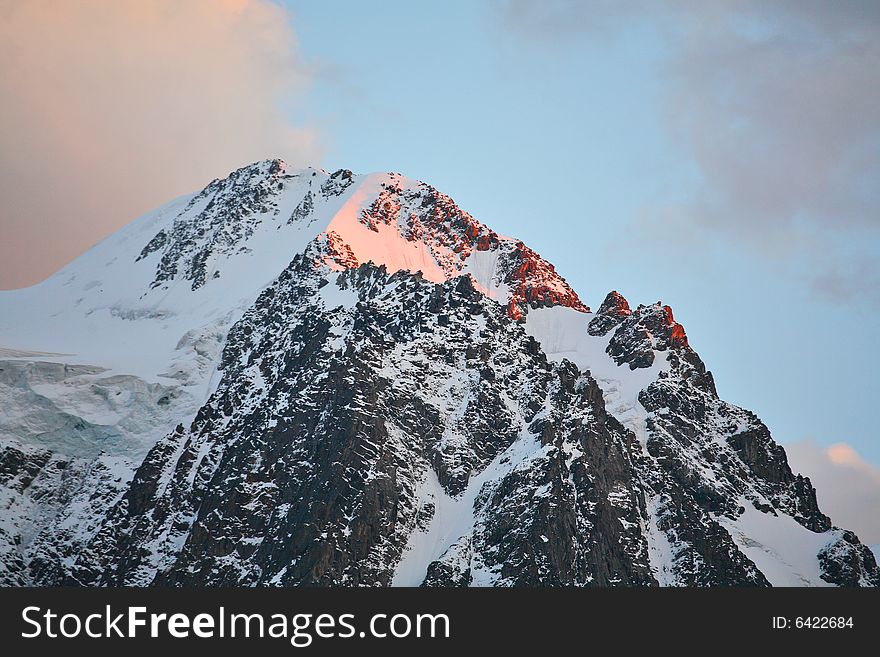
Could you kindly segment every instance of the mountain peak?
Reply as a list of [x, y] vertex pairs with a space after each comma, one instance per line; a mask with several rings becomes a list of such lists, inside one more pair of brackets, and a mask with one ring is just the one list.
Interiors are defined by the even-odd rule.
[[626, 299], [616, 291], [612, 291], [608, 293], [597, 311], [596, 315], [590, 323], [588, 329], [590, 334], [596, 336], [604, 335], [624, 319], [632, 314], [630, 307]]
[[626, 299], [616, 290], [611, 290], [606, 296], [596, 313], [624, 317], [631, 314], [631, 309]]
[[520, 320], [530, 308], [562, 305], [585, 313], [589, 310], [551, 264], [522, 242], [498, 234], [461, 209], [453, 199], [429, 185], [394, 173], [357, 175], [344, 168], [330, 174], [320, 169], [292, 170], [280, 159], [267, 159], [236, 170], [226, 178], [213, 181], [146, 242], [135, 260], [155, 263], [156, 272], [150, 287], [166, 290], [183, 278], [194, 292], [224, 275], [224, 271], [243, 259], [277, 257], [276, 271], [313, 239], [320, 238], [327, 250], [325, 262], [335, 269], [372, 261], [393, 271], [421, 272], [426, 279], [438, 283], [469, 273], [484, 294], [507, 306], [509, 315]]
[[660, 336], [672, 347], [688, 347], [688, 342], [684, 327], [674, 319], [672, 308], [658, 301], [654, 304], [647, 306], [639, 306], [647, 326], [656, 335]]

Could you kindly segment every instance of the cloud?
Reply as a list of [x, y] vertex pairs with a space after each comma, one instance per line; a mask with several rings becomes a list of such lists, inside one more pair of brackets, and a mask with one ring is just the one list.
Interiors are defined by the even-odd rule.
[[554, 43], [560, 37], [581, 36], [586, 30], [594, 37], [602, 35], [622, 18], [635, 16], [646, 9], [647, 5], [643, 0], [634, 0], [622, 3], [615, 0], [595, 0], [588, 2], [581, 0], [506, 0], [497, 5], [502, 23], [508, 27], [520, 32], [525, 32], [531, 37], [545, 40], [549, 43]]
[[813, 275], [810, 283], [812, 291], [820, 298], [837, 302], [847, 302], [857, 304], [864, 303], [875, 306], [880, 305], [880, 272], [877, 265], [878, 261], [877, 256], [867, 255], [859, 255], [855, 257], [837, 257], [828, 262]]
[[876, 210], [880, 192], [880, 13], [857, 2], [802, 2], [742, 2], [684, 14], [691, 17], [676, 34], [681, 45], [670, 75], [669, 118], [679, 137], [689, 145], [704, 178], [702, 200], [705, 220], [722, 222], [732, 216], [738, 223], [747, 222], [762, 226], [769, 222], [790, 226], [798, 220], [828, 224], [839, 228], [878, 221]]
[[[649, 223], [663, 224], [653, 232], [666, 237], [670, 247], [689, 248], [694, 242], [707, 241], [747, 248], [805, 281], [805, 288], [826, 297], [836, 289], [843, 292], [833, 298], [845, 301], [868, 294], [877, 302], [876, 275], [865, 275], [877, 258], [880, 226], [880, 4], [872, 0], [792, 0], [727, 2], [696, 0], [573, 3], [563, 0], [510, 0], [503, 5], [502, 23], [543, 44], [569, 36], [601, 47], [604, 40], [648, 23], [665, 45], [666, 57], [656, 63], [663, 90], [663, 120], [675, 144], [680, 147], [699, 175], [688, 202], [674, 208], [649, 208], [650, 219], [639, 219], [639, 230], [650, 230]], [[670, 214], [677, 214], [678, 231], [664, 230]]]
[[817, 497], [821, 509], [830, 516], [835, 524], [855, 531], [865, 544], [880, 544], [880, 468], [864, 460], [853, 447], [845, 443], [838, 443], [825, 448], [811, 440], [803, 440], [785, 446], [792, 469], [809, 477], [817, 490]]
[[251, 161], [279, 155], [296, 164], [314, 163], [320, 151], [314, 130], [291, 127], [280, 106], [293, 106], [303, 98], [311, 73], [301, 57], [285, 10], [266, 0], [152, 0], [144, 3], [119, 0], [84, 0], [69, 2], [0, 0], [0, 189], [0, 229], [0, 287], [18, 287], [38, 281], [106, 235], [142, 213]]

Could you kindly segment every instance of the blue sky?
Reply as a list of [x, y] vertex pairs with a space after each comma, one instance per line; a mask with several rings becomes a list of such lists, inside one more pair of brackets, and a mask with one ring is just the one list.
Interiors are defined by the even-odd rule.
[[[315, 71], [308, 96], [287, 108], [293, 120], [317, 125], [324, 145], [324, 168], [347, 167], [357, 171], [394, 170], [435, 184], [481, 220], [502, 232], [520, 237], [554, 263], [594, 309], [610, 289], [618, 289], [633, 305], [663, 299], [685, 326], [692, 343], [716, 375], [720, 395], [758, 413], [782, 443], [811, 438], [823, 444], [848, 442], [872, 462], [880, 462], [875, 415], [880, 354], [874, 345], [880, 322], [876, 293], [868, 288], [876, 272], [854, 262], [875, 263], [878, 250], [876, 217], [845, 207], [835, 216], [820, 199], [770, 198], [762, 187], [728, 190], [724, 166], [713, 166], [725, 149], [745, 148], [746, 164], [784, 181], [799, 174], [784, 156], [771, 168], [761, 148], [747, 141], [768, 136], [775, 126], [756, 126], [742, 132], [743, 142], [700, 144], [694, 134], [720, 131], [740, 121], [759, 122], [746, 101], [739, 117], [735, 102], [720, 107], [718, 118], [703, 106], [718, 101], [718, 89], [700, 87], [701, 73], [688, 58], [719, 56], [699, 44], [682, 48], [681, 20], [672, 12], [624, 12], [595, 2], [586, 13], [574, 3], [407, 3], [321, 3], [286, 1], [302, 54]], [[801, 26], [788, 15], [754, 13], [720, 19], [696, 14], [700, 21], [729, 21], [729, 57], [750, 46], [759, 50], [794, 22], [797, 38], [822, 40], [833, 53], [838, 36], [810, 33], [818, 23]], [[718, 77], [730, 76], [728, 92], [736, 98], [739, 83], [748, 102], [755, 94], [749, 69], [729, 72], [718, 59]], [[796, 79], [799, 66], [814, 67], [795, 47], [768, 61]], [[809, 152], [810, 117], [793, 136], [795, 153]], [[854, 116], [827, 116], [828, 121], [858, 120], [874, 97], [855, 102]], [[774, 130], [768, 144], [790, 152], [791, 146]], [[877, 183], [877, 170], [869, 168], [862, 186]], [[692, 125], [669, 115], [694, 113]], [[796, 85], [790, 93], [794, 113], [800, 92]], [[869, 122], [863, 134], [874, 135], [878, 124]], [[841, 140], [838, 132], [820, 139]], [[701, 150], [721, 150], [710, 158]]]

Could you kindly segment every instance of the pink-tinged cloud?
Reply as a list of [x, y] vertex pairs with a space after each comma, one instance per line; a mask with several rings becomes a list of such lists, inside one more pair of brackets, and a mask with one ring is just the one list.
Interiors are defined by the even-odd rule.
[[865, 462], [851, 446], [844, 443], [838, 443], [827, 447], [826, 453], [830, 461], [835, 465], [849, 467], [858, 469], [873, 475], [877, 474], [869, 464]]
[[300, 57], [286, 11], [267, 0], [81, 0], [70, 2], [0, 0], [0, 288], [19, 287], [37, 282], [100, 239], [147, 210], [195, 189], [249, 161], [280, 156], [295, 164], [314, 163], [318, 156], [317, 135], [309, 129], [291, 127], [280, 104], [295, 108], [309, 80], [309, 70]]
[[817, 497], [821, 509], [830, 516], [834, 524], [854, 530], [863, 542], [869, 544], [880, 544], [880, 468], [864, 460], [853, 447], [845, 443], [838, 443], [825, 448], [811, 440], [803, 440], [785, 446], [792, 469], [809, 477], [817, 490]]

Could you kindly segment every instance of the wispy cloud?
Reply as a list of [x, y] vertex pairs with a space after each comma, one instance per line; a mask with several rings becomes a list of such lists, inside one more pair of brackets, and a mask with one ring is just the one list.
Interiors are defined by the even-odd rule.
[[811, 440], [803, 440], [785, 446], [793, 470], [809, 476], [816, 489], [820, 508], [831, 517], [834, 524], [856, 531], [862, 541], [868, 544], [880, 544], [880, 469], [863, 459], [853, 447], [845, 443], [838, 443], [825, 448]]
[[690, 145], [705, 179], [702, 196], [704, 220], [726, 224], [725, 218], [761, 226], [769, 222], [792, 225], [797, 219], [839, 227], [877, 222], [877, 203], [880, 199], [880, 22], [880, 4], [852, 2], [750, 2], [726, 3], [711, 10], [695, 11], [696, 3], [681, 15], [689, 17], [676, 32], [681, 49], [674, 61], [668, 116], [679, 137]]
[[641, 221], [666, 224], [674, 213], [679, 231], [657, 230], [655, 234], [672, 236], [672, 243], [687, 247], [699, 240], [726, 241], [768, 256], [804, 280], [806, 289], [845, 301], [860, 293], [875, 295], [877, 246], [880, 241], [880, 4], [869, 0], [794, 0], [725, 2], [698, 0], [617, 3], [556, 0], [510, 0], [502, 4], [501, 23], [544, 44], [568, 37], [592, 41], [601, 46], [603, 40], [637, 25], [650, 24], [666, 45], [668, 56], [656, 64], [664, 88], [662, 114], [670, 135], [694, 164], [700, 178], [688, 202], [673, 208], [652, 208]]
[[667, 101], [668, 122], [679, 142], [686, 145], [697, 163], [703, 179], [693, 204], [687, 208], [687, 218], [695, 230], [778, 255], [781, 251], [794, 259], [792, 273], [803, 274], [812, 291], [843, 302], [869, 294], [877, 301], [870, 265], [877, 253], [844, 243], [878, 240], [880, 225], [880, 4], [859, 2], [751, 2], [729, 3], [700, 10], [696, 4], [680, 3], [688, 20], [672, 32], [681, 46], [672, 63]]
[[600, 36], [619, 25], [621, 19], [641, 14], [650, 6], [646, 0], [634, 0], [630, 2], [618, 2], [614, 0], [502, 0], [496, 4], [503, 26], [528, 34], [532, 38], [542, 39], [552, 42], [561, 37], [581, 36], [587, 31], [594, 37]]
[[101, 238], [142, 213], [247, 162], [277, 155], [299, 163], [314, 162], [320, 152], [315, 131], [291, 126], [280, 107], [300, 100], [312, 74], [297, 51], [297, 42], [284, 9], [266, 0], [152, 0], [145, 2], [94, 0], [67, 2], [0, 0], [0, 196], [4, 200], [0, 218], [0, 287], [16, 287], [36, 282]]

